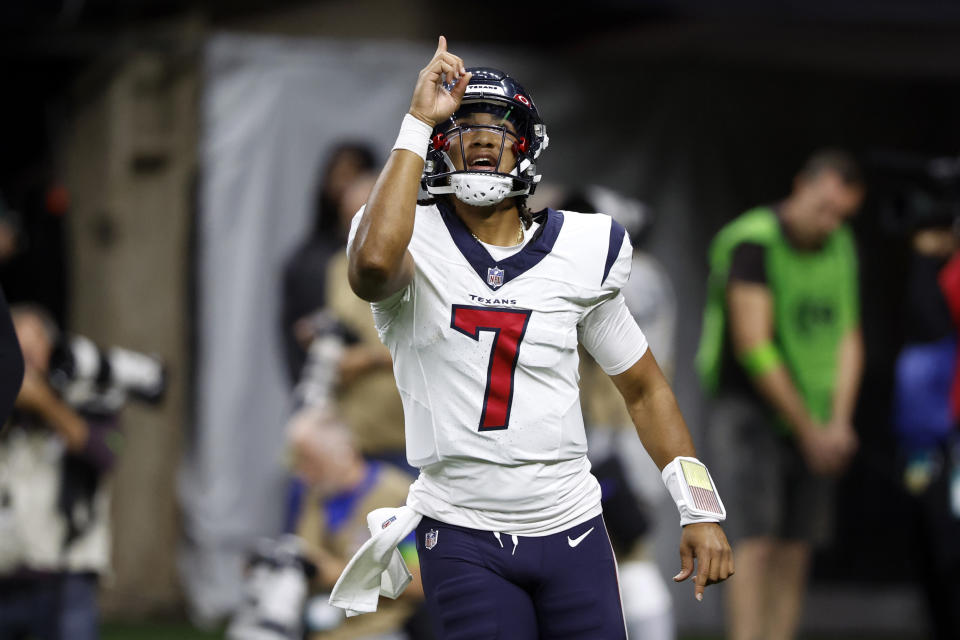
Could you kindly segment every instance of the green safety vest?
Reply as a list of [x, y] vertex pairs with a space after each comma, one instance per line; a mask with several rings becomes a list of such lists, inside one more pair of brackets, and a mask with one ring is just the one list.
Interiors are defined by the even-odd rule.
[[741, 243], [748, 242], [764, 246], [767, 284], [773, 296], [774, 316], [774, 342], [807, 408], [816, 419], [824, 422], [830, 418], [838, 358], [837, 350], [842, 337], [859, 323], [857, 263], [852, 233], [846, 225], [833, 232], [819, 250], [805, 251], [795, 249], [784, 235], [775, 213], [769, 207], [759, 207], [746, 212], [722, 228], [711, 244], [709, 252], [710, 274], [701, 338], [695, 363], [703, 387], [712, 392], [718, 390], [726, 345], [726, 286], [734, 249]]

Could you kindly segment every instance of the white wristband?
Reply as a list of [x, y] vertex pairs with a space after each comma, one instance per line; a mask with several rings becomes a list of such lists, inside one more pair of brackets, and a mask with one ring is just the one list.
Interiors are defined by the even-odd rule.
[[409, 113], [404, 116], [398, 136], [392, 150], [403, 149], [408, 150], [419, 155], [425, 162], [428, 147], [432, 131], [432, 127]]
[[726, 519], [726, 511], [705, 465], [695, 458], [679, 456], [665, 466], [661, 474], [664, 484], [677, 506], [681, 517], [681, 525], [706, 522], [719, 522]]

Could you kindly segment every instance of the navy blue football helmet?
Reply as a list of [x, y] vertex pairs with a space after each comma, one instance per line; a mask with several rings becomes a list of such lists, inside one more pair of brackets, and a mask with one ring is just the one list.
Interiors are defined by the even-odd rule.
[[[502, 71], [484, 67], [467, 68], [472, 74], [460, 106], [450, 119], [438, 124], [433, 131], [422, 178], [422, 189], [433, 195], [452, 193], [463, 202], [476, 206], [489, 206], [509, 197], [533, 194], [540, 179], [535, 162], [549, 142], [545, 126], [531, 97], [519, 83]], [[504, 174], [499, 162], [508, 144], [516, 159], [515, 166]], [[457, 142], [462, 169], [457, 169], [449, 154], [452, 142]], [[485, 147], [495, 147], [492, 151], [476, 153], [467, 150], [473, 144], [478, 146], [482, 134]], [[485, 118], [467, 118], [479, 113], [488, 114]], [[472, 152], [476, 156], [469, 163], [468, 157]]]

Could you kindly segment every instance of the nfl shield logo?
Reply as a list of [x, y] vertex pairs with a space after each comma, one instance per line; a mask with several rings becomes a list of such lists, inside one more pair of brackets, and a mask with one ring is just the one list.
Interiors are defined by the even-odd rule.
[[425, 535], [425, 540], [424, 545], [427, 550], [430, 550], [436, 546], [438, 539], [438, 531], [435, 529], [430, 529]]
[[490, 286], [495, 287], [499, 287], [503, 285], [504, 275], [505, 271], [496, 267], [491, 267], [493, 268], [488, 268], [488, 276], [487, 281]]

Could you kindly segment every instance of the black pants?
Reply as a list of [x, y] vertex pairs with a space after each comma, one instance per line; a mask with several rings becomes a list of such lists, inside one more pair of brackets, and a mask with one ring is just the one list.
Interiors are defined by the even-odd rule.
[[97, 605], [98, 582], [96, 574], [84, 573], [56, 574], [18, 579], [0, 579], [0, 640], [96, 640], [99, 636], [99, 617]]
[[26, 638], [41, 640], [59, 640], [59, 613], [61, 601], [60, 579], [51, 576], [46, 578], [0, 581], [0, 640], [19, 640]]
[[539, 537], [515, 536], [459, 527], [424, 517], [417, 528], [417, 547], [427, 607], [434, 620], [437, 637], [465, 640], [526, 640], [549, 639], [580, 640], [625, 640], [626, 634], [614, 555], [602, 517], [596, 517], [562, 532]]

